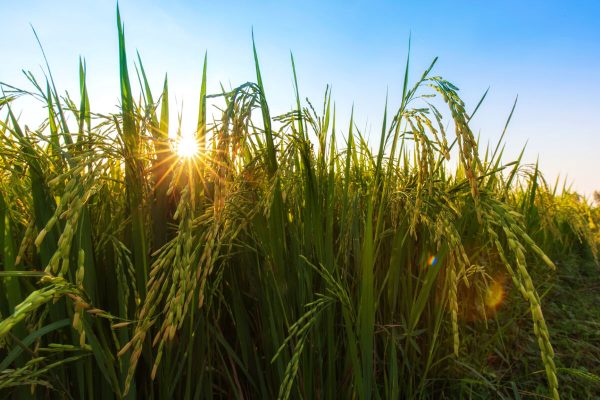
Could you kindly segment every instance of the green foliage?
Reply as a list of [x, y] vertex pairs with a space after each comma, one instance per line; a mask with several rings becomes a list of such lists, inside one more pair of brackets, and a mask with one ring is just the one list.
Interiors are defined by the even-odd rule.
[[[559, 395], [558, 375], [598, 383], [598, 372], [557, 363], [550, 336], [553, 322], [547, 327], [538, 286], [549, 273], [538, 266], [556, 267], [554, 261], [575, 253], [590, 260], [598, 259], [599, 210], [573, 193], [548, 187], [539, 170], [516, 162], [502, 163], [500, 145], [482, 157], [469, 123], [481, 103], [469, 114], [454, 85], [431, 73], [436, 61], [411, 85], [407, 60], [401, 104], [391, 113], [386, 102], [377, 153], [373, 152], [352, 118], [345, 136], [336, 127], [336, 110], [327, 87], [321, 108], [302, 102], [292, 56], [295, 108], [284, 115], [271, 116], [253, 38], [256, 81], [216, 95], [207, 95], [207, 60], [204, 56], [196, 136], [201, 154], [191, 158], [178, 157], [169, 134], [169, 90], [166, 76], [159, 97], [155, 99], [139, 54], [136, 67], [140, 93], [137, 103], [130, 79], [123, 23], [117, 13], [121, 104], [118, 114], [94, 113], [87, 92], [85, 61], [80, 62], [79, 105], [68, 96], [59, 96], [49, 70], [46, 84], [41, 86], [30, 72], [26, 74], [34, 88], [31, 93], [2, 83], [0, 135], [0, 246], [2, 291], [0, 295], [0, 394], [17, 397], [98, 398], [427, 398], [514, 397], [534, 387], [556, 399]], [[496, 316], [495, 290], [505, 291], [528, 326], [522, 339], [534, 343], [536, 355], [530, 359], [537, 378], [509, 381], [477, 372], [486, 351], [510, 340], [510, 318], [491, 332], [486, 323]], [[35, 130], [21, 124], [13, 112], [20, 96], [32, 96], [48, 109], [48, 118]], [[220, 104], [221, 117], [209, 124], [206, 110], [209, 99]], [[471, 348], [480, 331], [489, 336], [478, 352]], [[447, 160], [457, 157], [456, 168]]]

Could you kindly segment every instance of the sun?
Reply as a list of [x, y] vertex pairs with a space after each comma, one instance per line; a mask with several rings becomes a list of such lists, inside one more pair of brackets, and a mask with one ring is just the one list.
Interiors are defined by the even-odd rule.
[[183, 135], [176, 141], [175, 146], [177, 155], [181, 158], [187, 159], [196, 157], [199, 153], [199, 149], [197, 141], [194, 135], [191, 134], [187, 135]]

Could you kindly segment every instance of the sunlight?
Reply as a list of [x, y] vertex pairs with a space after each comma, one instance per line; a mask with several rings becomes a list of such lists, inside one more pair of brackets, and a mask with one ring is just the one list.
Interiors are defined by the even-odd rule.
[[181, 158], [192, 158], [197, 156], [199, 151], [198, 144], [194, 135], [192, 133], [187, 135], [182, 135], [177, 141], [175, 145], [177, 155]]

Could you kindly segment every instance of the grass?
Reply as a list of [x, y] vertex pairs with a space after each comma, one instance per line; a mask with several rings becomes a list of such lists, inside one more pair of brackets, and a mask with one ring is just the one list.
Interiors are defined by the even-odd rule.
[[[401, 104], [385, 108], [376, 153], [350, 118], [346, 131], [340, 128], [330, 90], [326, 90], [321, 107], [302, 102], [293, 57], [291, 61], [296, 107], [284, 115], [271, 116], [255, 45], [254, 49], [256, 81], [216, 94], [207, 94], [207, 56], [204, 61], [196, 137], [199, 155], [179, 158], [169, 138], [169, 86], [166, 77], [159, 96], [154, 96], [139, 55], [136, 64], [139, 91], [132, 89], [122, 22], [118, 13], [121, 105], [117, 114], [95, 113], [87, 91], [85, 62], [80, 61], [80, 101], [59, 94], [48, 68], [45, 82], [26, 72], [33, 89], [21, 90], [4, 83], [0, 106], [0, 229], [3, 292], [0, 296], [0, 394], [15, 398], [327, 398], [543, 398], [576, 397], [580, 387], [590, 396], [598, 395], [597, 314], [594, 310], [593, 280], [579, 280], [579, 274], [597, 275], [599, 209], [570, 191], [547, 184], [537, 167], [502, 161], [502, 144], [484, 150], [468, 126], [481, 102], [469, 113], [453, 84], [432, 74], [435, 60], [416, 82], [409, 81], [407, 61]], [[21, 96], [36, 98], [49, 115], [37, 129], [29, 129], [14, 114]], [[221, 103], [221, 117], [209, 123], [205, 107], [209, 98]], [[569, 296], [580, 289], [586, 296]]]

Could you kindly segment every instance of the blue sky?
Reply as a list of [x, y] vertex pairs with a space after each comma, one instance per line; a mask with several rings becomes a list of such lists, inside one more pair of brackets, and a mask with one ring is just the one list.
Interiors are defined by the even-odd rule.
[[[417, 77], [436, 55], [440, 58], [434, 71], [457, 85], [464, 100], [472, 108], [489, 85], [490, 91], [472, 126], [483, 142], [496, 143], [517, 94], [520, 98], [506, 138], [508, 162], [527, 143], [526, 160], [534, 163], [537, 156], [548, 180], [567, 175], [574, 188], [588, 195], [600, 187], [600, 79], [600, 2], [510, 1], [482, 2], [474, 1], [391, 2], [334, 1], [330, 2], [246, 1], [120, 1], [129, 52], [138, 49], [156, 92], [160, 89], [165, 72], [169, 73], [171, 100], [183, 108], [184, 126], [193, 126], [203, 53], [209, 52], [209, 91], [217, 92], [221, 81], [227, 88], [254, 79], [250, 31], [254, 28], [268, 98], [274, 113], [288, 111], [293, 102], [289, 50], [294, 52], [301, 93], [319, 103], [326, 84], [331, 84], [342, 127], [354, 103], [359, 126], [376, 138], [383, 111], [386, 89], [390, 92], [390, 109], [398, 105], [409, 36], [412, 35], [411, 76]], [[11, 37], [0, 42], [0, 81], [26, 87], [21, 68], [39, 73], [42, 58], [29, 25], [33, 24], [42, 41], [59, 88], [77, 94], [77, 66], [79, 54], [87, 58], [91, 107], [100, 111], [110, 110], [118, 101], [118, 58], [114, 1], [99, 0], [61, 1], [0, 1], [4, 37]]]

